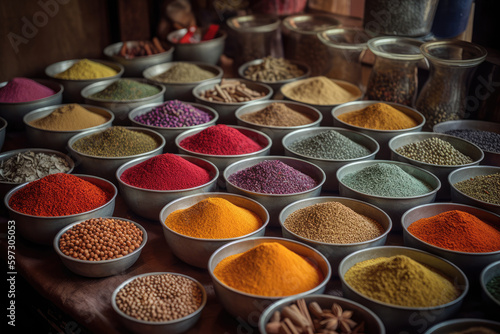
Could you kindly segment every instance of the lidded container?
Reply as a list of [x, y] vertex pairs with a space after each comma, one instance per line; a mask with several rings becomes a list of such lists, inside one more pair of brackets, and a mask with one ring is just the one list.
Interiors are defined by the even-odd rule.
[[478, 45], [464, 41], [452, 40], [428, 42], [420, 47], [422, 53], [429, 64], [430, 70], [429, 78], [423, 87], [421, 91], [416, 104], [416, 108], [423, 113], [427, 121], [424, 128], [430, 130], [435, 124], [446, 121], [461, 119], [466, 117], [467, 105], [467, 88], [468, 82], [473, 71], [479, 64], [485, 60], [487, 53], [486, 49]]
[[419, 47], [424, 43], [414, 39], [402, 37], [379, 37], [369, 40], [367, 44], [369, 49], [376, 55], [376, 59], [368, 81], [366, 92], [366, 99], [371, 100], [393, 102], [412, 107], [414, 105], [417, 94], [418, 82], [417, 75], [418, 69], [417, 65], [424, 58]]

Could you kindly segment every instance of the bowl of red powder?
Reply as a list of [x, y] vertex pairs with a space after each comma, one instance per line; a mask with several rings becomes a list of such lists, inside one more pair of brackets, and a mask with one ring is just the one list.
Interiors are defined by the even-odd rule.
[[49, 175], [41, 179], [23, 184], [11, 190], [5, 197], [4, 202], [8, 210], [10, 218], [16, 221], [16, 229], [23, 238], [35, 243], [45, 245], [51, 245], [56, 234], [64, 227], [74, 222], [97, 217], [112, 216], [118, 191], [116, 187], [109, 181], [94, 176], [58, 173]]
[[163, 207], [172, 201], [185, 196], [214, 191], [219, 173], [217, 167], [207, 160], [186, 155], [178, 155], [168, 153], [150, 157], [146, 157], [135, 159], [124, 164], [117, 169], [116, 176], [120, 192], [129, 208], [135, 213], [143, 217], [156, 221]]

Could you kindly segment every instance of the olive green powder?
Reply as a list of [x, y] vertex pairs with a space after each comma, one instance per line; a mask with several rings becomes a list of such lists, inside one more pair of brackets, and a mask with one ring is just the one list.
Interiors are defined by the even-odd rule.
[[395, 150], [398, 153], [408, 158], [422, 162], [436, 165], [447, 166], [451, 166], [468, 164], [473, 162], [473, 160], [453, 147], [450, 143], [437, 137], [431, 137], [431, 138], [421, 141], [405, 145]]
[[480, 175], [470, 179], [455, 183], [454, 186], [456, 189], [469, 196], [481, 201], [493, 204], [500, 205], [500, 173], [494, 173], [496, 174], [484, 175]]
[[209, 71], [205, 70], [194, 64], [184, 63], [178, 63], [166, 71], [156, 76], [152, 77], [152, 79], [160, 82], [171, 83], [187, 83], [200, 81], [216, 77], [215, 74]]
[[159, 93], [160, 89], [154, 86], [147, 84], [142, 83], [134, 80], [126, 79], [119, 79], [107, 87], [103, 90], [92, 95], [89, 97], [96, 99], [112, 100], [117, 101], [123, 101], [134, 100], [149, 97]]

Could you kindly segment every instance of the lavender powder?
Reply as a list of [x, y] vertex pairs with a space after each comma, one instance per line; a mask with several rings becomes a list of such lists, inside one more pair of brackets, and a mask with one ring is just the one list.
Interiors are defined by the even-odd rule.
[[213, 119], [214, 116], [195, 107], [189, 104], [184, 103], [178, 100], [170, 100], [161, 105], [154, 108], [150, 111], [142, 115], [136, 116], [134, 120], [143, 124], [152, 126], [173, 128], [178, 127], [187, 127], [206, 123]]

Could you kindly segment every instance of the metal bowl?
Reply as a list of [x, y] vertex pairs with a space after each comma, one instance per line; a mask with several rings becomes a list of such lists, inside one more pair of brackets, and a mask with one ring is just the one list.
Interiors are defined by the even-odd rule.
[[[379, 143], [369, 136], [359, 132], [342, 128], [330, 127], [317, 127], [297, 130], [292, 132], [283, 137], [282, 142], [284, 149], [285, 155], [297, 158], [311, 162], [319, 166], [326, 173], [326, 180], [322, 188], [324, 190], [334, 192], [339, 192], [339, 183], [336, 176], [336, 173], [339, 168], [352, 162], [371, 160], [375, 159], [375, 156], [380, 148]], [[289, 148], [291, 144], [298, 140], [300, 140], [315, 136], [321, 133], [329, 130], [333, 130], [341, 134], [355, 142], [367, 148], [371, 152], [368, 155], [354, 159], [342, 160], [335, 160], [315, 158], [297, 153], [293, 151]]]
[[218, 31], [215, 37], [211, 40], [201, 41], [197, 43], [181, 43], [175, 42], [182, 38], [187, 33], [188, 29], [185, 28], [171, 32], [167, 36], [167, 40], [175, 47], [174, 54], [175, 61], [191, 61], [202, 62], [215, 65], [219, 62], [220, 57], [223, 53], [227, 36], [226, 32], [222, 31]]
[[162, 153], [163, 148], [165, 145], [165, 139], [161, 135], [154, 131], [148, 129], [136, 127], [124, 127], [127, 129], [143, 133], [149, 135], [159, 144], [154, 150], [135, 155], [119, 157], [103, 157], [90, 155], [81, 153], [73, 148], [73, 144], [79, 139], [105, 131], [106, 129], [89, 130], [71, 137], [67, 144], [71, 155], [75, 158], [81, 169], [83, 169], [86, 173], [104, 178], [112, 182], [116, 182], [115, 175], [117, 169], [125, 163], [137, 158], [146, 157], [151, 157]]
[[108, 121], [102, 124], [92, 127], [78, 130], [64, 131], [47, 130], [30, 125], [31, 122], [45, 117], [51, 114], [56, 109], [64, 106], [67, 104], [60, 104], [41, 108], [34, 110], [25, 115], [23, 119], [26, 130], [26, 136], [31, 145], [61, 151], [66, 151], [68, 140], [75, 135], [89, 130], [104, 129], [111, 127], [115, 117], [113, 113], [107, 109], [90, 105], [80, 104], [80, 106], [90, 111], [108, 118]]
[[7, 121], [4, 119], [0, 117], [0, 152], [2, 149], [5, 141], [6, 129], [8, 125]]
[[160, 91], [154, 95], [138, 99], [121, 101], [117, 100], [112, 100], [93, 98], [92, 95], [101, 91], [120, 79], [114, 79], [101, 81], [90, 85], [82, 89], [81, 94], [86, 103], [111, 110], [115, 116], [115, 124], [128, 124], [128, 118], [127, 116], [130, 111], [147, 103], [160, 103], [164, 101], [165, 86], [149, 82], [144, 79], [139, 79], [127, 78], [127, 79], [153, 86], [159, 89]]
[[[500, 323], [494, 321], [482, 319], [464, 318], [462, 319], [454, 319], [446, 321], [440, 323], [435, 325], [427, 330], [424, 334], [442, 334], [459, 333], [471, 328], [472, 327], [480, 327], [487, 328], [491, 330], [496, 332], [500, 332]], [[482, 333], [482, 331], [478, 331], [474, 333]]]
[[[453, 120], [440, 123], [433, 126], [433, 132], [438, 133], [444, 133], [451, 130], [478, 130], [491, 132], [495, 133], [500, 134], [500, 125], [497, 123], [485, 121], [473, 120]], [[481, 163], [481, 164], [493, 166], [500, 166], [500, 153], [488, 151], [483, 150], [484, 154], [484, 158]]]
[[197, 103], [181, 101], [183, 102], [212, 115], [214, 117], [209, 122], [193, 126], [179, 127], [164, 127], [147, 125], [134, 120], [137, 116], [143, 115], [149, 112], [154, 108], [163, 104], [164, 103], [152, 103], [143, 105], [130, 111], [128, 115], [129, 122], [131, 122], [134, 126], [147, 128], [155, 131], [161, 134], [165, 138], [166, 144], [163, 151], [172, 153], [177, 152], [177, 148], [175, 144], [175, 138], [185, 131], [193, 129], [202, 128], [213, 125], [218, 121], [219, 115], [213, 108]]
[[[143, 71], [143, 76], [149, 81], [166, 87], [164, 98], [166, 100], [176, 99], [184, 101], [195, 101], [192, 92], [195, 87], [200, 84], [216, 79], [222, 78], [223, 70], [218, 66], [206, 63], [196, 62], [184, 62], [171, 62], [160, 64], [150, 67]], [[202, 69], [213, 73], [213, 78], [203, 80], [194, 82], [182, 83], [168, 83], [154, 80], [153, 77], [163, 73], [179, 63], [188, 63], [196, 65]]]
[[336, 126], [360, 132], [369, 136], [376, 140], [380, 146], [380, 150], [375, 158], [380, 159], [390, 159], [391, 153], [388, 144], [391, 139], [403, 133], [420, 132], [425, 122], [425, 118], [421, 113], [414, 109], [404, 105], [390, 102], [383, 102], [404, 113], [414, 119], [419, 124], [412, 128], [397, 130], [381, 130], [365, 128], [346, 123], [338, 119], [339, 115], [349, 112], [363, 109], [373, 104], [381, 102], [382, 101], [356, 101], [354, 102], [350, 102], [336, 107], [331, 111], [334, 120], [333, 123]]
[[[154, 65], [172, 61], [174, 49], [171, 45], [163, 52], [148, 56], [140, 56], [128, 59], [119, 55], [119, 54], [124, 42], [119, 42], [110, 45], [103, 49], [103, 53], [114, 62], [121, 64], [124, 68], [124, 75], [127, 77], [140, 77], [145, 69]], [[127, 47], [133, 47], [138, 45], [140, 41], [126, 41]]]
[[[383, 246], [392, 227], [392, 222], [389, 216], [383, 211], [375, 206], [358, 200], [342, 197], [333, 197], [321, 196], [297, 201], [285, 207], [281, 212], [279, 218], [283, 237], [289, 239], [296, 240], [306, 244], [316, 249], [326, 257], [331, 265], [334, 277], [338, 275], [338, 266], [344, 257], [356, 251], [370, 247]], [[343, 244], [337, 244], [318, 241], [301, 236], [291, 231], [284, 225], [285, 221], [289, 215], [298, 210], [317, 204], [318, 203], [337, 202], [344, 205], [359, 214], [366, 216], [375, 220], [383, 227], [384, 231], [381, 235], [373, 239], [362, 242]]]
[[57, 233], [64, 227], [76, 221], [80, 221], [92, 218], [112, 216], [114, 210], [116, 198], [118, 191], [116, 187], [110, 182], [104, 179], [93, 176], [74, 174], [82, 179], [91, 183], [105, 190], [113, 195], [111, 199], [104, 205], [89, 211], [73, 215], [49, 217], [28, 215], [14, 210], [9, 206], [9, 201], [13, 194], [28, 184], [26, 183], [18, 186], [8, 192], [4, 199], [4, 203], [8, 210], [10, 218], [16, 221], [16, 229], [23, 238], [35, 243], [45, 245], [51, 245]]
[[[63, 85], [64, 87], [63, 97], [66, 102], [83, 103], [84, 101], [80, 93], [83, 88], [93, 83], [105, 80], [119, 78], [124, 74], [124, 67], [120, 64], [113, 62], [96, 59], [89, 59], [92, 61], [100, 63], [114, 69], [117, 73], [116, 75], [112, 76], [94, 79], [74, 80], [55, 78], [56, 75], [66, 70], [82, 59], [75, 59], [71, 60], [67, 60], [55, 63], [46, 67], [45, 74], [53, 80]], [[60, 100], [59, 102], [50, 104], [61, 104]], [[41, 106], [37, 106], [37, 108], [43, 107], [42, 104]]]
[[197, 103], [198, 102], [214, 108], [219, 114], [219, 121], [224, 124], [237, 124], [237, 120], [234, 112], [239, 108], [245, 105], [259, 101], [268, 100], [273, 96], [273, 89], [268, 85], [242, 79], [230, 79], [233, 80], [237, 80], [245, 84], [250, 89], [261, 93], [265, 93], [265, 96], [250, 101], [229, 103], [216, 101], [209, 101], [201, 97], [201, 95], [204, 91], [214, 89], [215, 85], [220, 83], [222, 79], [214, 79], [200, 84], [193, 89], [192, 93]]
[[[425, 319], [426, 323], [429, 325], [448, 319], [459, 310], [466, 294], [469, 288], [469, 281], [463, 272], [451, 262], [420, 250], [405, 247], [389, 246], [383, 246], [365, 249], [358, 251], [347, 256], [339, 265], [339, 275], [341, 280], [343, 297], [355, 301], [374, 311], [384, 323], [388, 333], [394, 333], [406, 330], [409, 332], [417, 332], [417, 328], [420, 328], [422, 322], [417, 319]], [[368, 297], [356, 291], [346, 283], [344, 276], [349, 269], [356, 264], [363, 261], [380, 257], [390, 257], [396, 255], [404, 255], [430, 268], [436, 269], [445, 275], [451, 278], [452, 282], [461, 293], [456, 299], [446, 304], [432, 307], [407, 307], [385, 303]], [[430, 313], [433, 317], [428, 317]]]
[[294, 296], [285, 298], [274, 303], [264, 310], [259, 319], [258, 327], [261, 334], [269, 334], [266, 330], [266, 326], [269, 322], [273, 314], [277, 311], [281, 311], [284, 307], [292, 305], [300, 299], [304, 299], [307, 305], [313, 302], [317, 302], [322, 309], [330, 309], [335, 302], [344, 310], [349, 310], [353, 311], [353, 317], [352, 319], [358, 323], [364, 322], [365, 328], [369, 329], [370, 333], [379, 334], [385, 334], [385, 329], [384, 325], [378, 316], [368, 308], [358, 303], [341, 297], [329, 295], [314, 294], [312, 295], [298, 297]]
[[452, 210], [460, 210], [471, 214], [485, 222], [500, 229], [500, 216], [485, 210], [462, 204], [448, 203], [433, 203], [431, 204], [417, 206], [407, 211], [401, 219], [403, 231], [404, 244], [409, 247], [420, 249], [444, 258], [453, 263], [465, 272], [471, 281], [477, 281], [479, 274], [484, 267], [493, 262], [500, 260], [500, 250], [494, 252], [482, 253], [472, 253], [450, 250], [433, 245], [423, 241], [414, 236], [408, 231], [408, 227], [414, 222], [420, 219], [431, 217]]
[[215, 190], [217, 185], [217, 181], [219, 174], [217, 167], [209, 161], [195, 157], [184, 155], [179, 156], [196, 165], [208, 171], [210, 176], [210, 181], [202, 185], [193, 188], [177, 190], [155, 190], [137, 187], [131, 185], [125, 182], [121, 179], [121, 175], [128, 169], [151, 158], [152, 157], [143, 157], [132, 160], [120, 166], [116, 172], [116, 178], [118, 181], [118, 187], [123, 198], [128, 207], [135, 213], [150, 220], [157, 220], [161, 211], [165, 205], [181, 197], [202, 193], [207, 193]]
[[147, 241], [147, 232], [140, 224], [124, 218], [114, 217], [109, 217], [112, 218], [130, 222], [142, 231], [143, 235], [143, 239], [139, 247], [132, 252], [121, 257], [113, 259], [98, 261], [83, 260], [71, 257], [63, 253], [60, 249], [59, 245], [61, 237], [63, 234], [77, 225], [87, 220], [87, 219], [70, 224], [59, 231], [53, 241], [53, 246], [57, 254], [65, 266], [74, 273], [82, 276], [95, 278], [104, 277], [120, 274], [132, 266], [140, 256], [141, 252]]
[[[308, 128], [307, 129], [318, 127], [323, 117], [321, 113], [316, 109], [305, 104], [281, 100], [268, 100], [262, 101], [252, 102], [237, 109], [235, 115], [238, 125], [258, 130], [268, 135], [272, 141], [271, 154], [278, 155], [282, 155], [284, 151], [282, 140], [284, 136], [296, 130]], [[259, 111], [269, 106], [274, 103], [278, 103], [283, 104], [297, 112], [307, 116], [313, 120], [312, 122], [304, 125], [296, 126], [270, 126], [249, 122], [241, 119], [241, 116]]]
[[[391, 152], [391, 159], [411, 164], [427, 170], [439, 178], [441, 182], [441, 188], [436, 195], [438, 199], [450, 199], [450, 185], [448, 181], [448, 175], [453, 171], [463, 167], [478, 165], [484, 157], [483, 151], [475, 145], [462, 139], [452, 136], [428, 132], [423, 132], [421, 133], [406, 133], [393, 138], [389, 141], [388, 146]], [[472, 163], [453, 166], [447, 166], [431, 164], [408, 158], [396, 152], [396, 149], [409, 144], [425, 140], [434, 137], [436, 137], [449, 143], [456, 149], [462, 153], [470, 157], [473, 161]]]
[[220, 281], [213, 273], [214, 270], [221, 260], [229, 256], [242, 253], [250, 249], [263, 243], [276, 242], [311, 261], [322, 272], [324, 279], [317, 287], [299, 294], [293, 295], [296, 299], [312, 294], [320, 294], [324, 292], [326, 285], [330, 279], [331, 275], [331, 268], [326, 258], [316, 250], [304, 244], [294, 241], [280, 238], [264, 237], [235, 241], [220, 248], [211, 256], [208, 265], [208, 270], [213, 282], [214, 288], [219, 301], [227, 311], [235, 317], [244, 321], [250, 319], [254, 319], [262, 313], [264, 309], [273, 303], [284, 297], [271, 297], [249, 294], [229, 287]]
[[[441, 186], [440, 180], [431, 173], [421, 168], [409, 164], [387, 160], [370, 160], [351, 163], [339, 168], [336, 175], [339, 182], [339, 194], [342, 196], [356, 199], [370, 203], [378, 207], [388, 214], [393, 223], [393, 231], [401, 231], [401, 226], [399, 223], [403, 214], [408, 210], [416, 206], [434, 202], [437, 193]], [[412, 176], [424, 182], [431, 187], [432, 190], [425, 194], [416, 196], [406, 197], [389, 197], [372, 195], [360, 192], [345, 185], [342, 181], [345, 175], [352, 173], [373, 165], [379, 163], [393, 164], [399, 167]]]
[[[279, 156], [266, 156], [262, 157], [254, 157], [238, 161], [230, 165], [224, 170], [223, 175], [226, 184], [227, 192], [239, 194], [253, 199], [260, 203], [268, 210], [270, 217], [270, 226], [279, 226], [279, 217], [280, 213], [287, 205], [300, 200], [320, 196], [322, 186], [326, 178], [325, 174], [321, 168], [309, 162], [295, 158]], [[267, 194], [250, 191], [239, 187], [227, 180], [233, 174], [240, 171], [258, 164], [267, 160], [278, 160], [299, 171], [311, 177], [318, 182], [314, 188], [302, 192], [289, 194]]]
[[[264, 236], [265, 230], [269, 221], [269, 216], [267, 210], [259, 203], [249, 198], [243, 196], [232, 194], [217, 192], [212, 193], [203, 193], [183, 197], [173, 201], [166, 205], [161, 211], [159, 217], [163, 230], [166, 241], [174, 255], [184, 262], [190, 265], [201, 268], [206, 269], [209, 264], [209, 260], [211, 256], [216, 250], [225, 245], [234, 241], [239, 241], [253, 237], [257, 237]], [[240, 207], [250, 210], [259, 216], [264, 224], [260, 228], [253, 232], [239, 237], [222, 239], [206, 239], [191, 237], [175, 232], [165, 225], [166, 218], [174, 211], [188, 208], [207, 198], [222, 198]]]
[[[18, 129], [22, 129], [24, 116], [31, 111], [36, 109], [48, 106], [60, 104], [62, 102], [64, 87], [60, 84], [50, 80], [34, 79], [33, 80], [55, 91], [55, 94], [45, 98], [32, 101], [15, 103], [8, 103], [0, 102], [0, 116], [6, 120], [10, 128]], [[0, 82], [0, 87], [4, 86], [9, 82]]]
[[[161, 334], [165, 333], [174, 334], [179, 334], [185, 332], [195, 325], [195, 324], [199, 319], [207, 301], [207, 295], [206, 291], [201, 283], [191, 277], [179, 273], [163, 272], [154, 272], [139, 275], [129, 278], [117, 287], [114, 291], [111, 298], [111, 304], [113, 309], [119, 316], [120, 320], [126, 328], [135, 333], [142, 333]], [[202, 301], [200, 307], [194, 312], [185, 317], [175, 320], [160, 322], [153, 322], [140, 320], [129, 316], [119, 309], [116, 302], [116, 297], [119, 291], [135, 279], [140, 277], [156, 275], [161, 275], [163, 274], [170, 274], [185, 277], [195, 282], [202, 293]]]
[[[483, 298], [489, 306], [492, 306], [492, 309], [498, 311], [500, 308], [500, 300], [494, 298], [492, 294], [489, 291], [486, 286], [490, 280], [495, 277], [500, 276], [500, 260], [487, 265], [481, 272], [480, 277], [480, 282], [482, 293]], [[500, 331], [500, 326], [496, 329]]]

